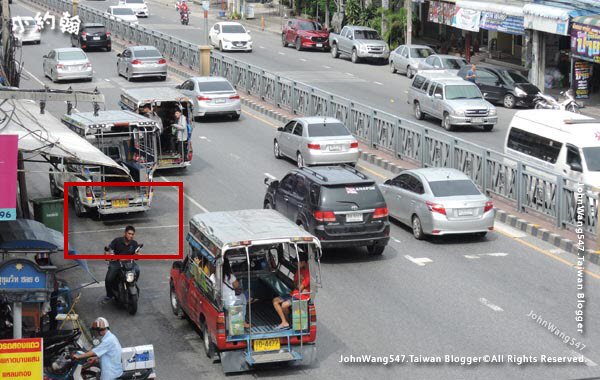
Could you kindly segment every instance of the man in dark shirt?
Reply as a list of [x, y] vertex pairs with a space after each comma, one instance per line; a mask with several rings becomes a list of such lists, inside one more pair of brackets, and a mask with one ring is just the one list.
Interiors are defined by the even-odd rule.
[[[133, 240], [135, 233], [135, 228], [129, 225], [125, 229], [124, 236], [116, 238], [109, 244], [108, 248], [116, 255], [133, 255], [138, 247], [137, 241]], [[117, 296], [112, 292], [113, 284], [117, 280], [120, 270], [120, 265], [118, 260], [111, 260], [108, 269], [105, 279], [106, 296], [103, 300], [103, 302], [107, 302]], [[138, 266], [134, 261], [134, 267], [136, 278], [137, 280], [139, 277], [140, 271]]]

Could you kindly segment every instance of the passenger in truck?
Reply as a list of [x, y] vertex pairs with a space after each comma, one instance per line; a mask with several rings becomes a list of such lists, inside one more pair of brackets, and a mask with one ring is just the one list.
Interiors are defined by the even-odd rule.
[[295, 272], [293, 282], [293, 289], [288, 296], [279, 297], [273, 298], [273, 305], [282, 322], [276, 328], [281, 330], [291, 328], [287, 316], [289, 315], [292, 303], [292, 299], [306, 299], [309, 297], [310, 289], [310, 275], [308, 267], [308, 257], [307, 253], [300, 251], [299, 256], [299, 269]]

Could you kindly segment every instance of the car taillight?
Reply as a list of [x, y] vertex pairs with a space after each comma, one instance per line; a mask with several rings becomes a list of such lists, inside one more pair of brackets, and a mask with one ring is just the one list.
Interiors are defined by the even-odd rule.
[[104, 33], [106, 34], [106, 37], [110, 37], [111, 33], [109, 32]]
[[316, 309], [314, 305], [309, 305], [308, 308], [309, 308], [310, 322], [314, 325], [317, 321], [316, 313]]
[[85, 64], [84, 67], [87, 68], [91, 68], [92, 66], [93, 65], [89, 62]]
[[240, 99], [240, 96], [238, 95], [233, 95], [228, 98], [230, 99]]
[[225, 334], [225, 317], [223, 313], [222, 313], [218, 315], [217, 320], [217, 335], [220, 335]]
[[158, 64], [165, 64], [167, 63], [166, 59], [162, 58], [160, 60], [159, 58]]
[[484, 212], [484, 213], [489, 211], [493, 209], [494, 205], [493, 207], [493, 203], [492, 201], [488, 201], [485, 203]]
[[204, 96], [197, 96], [197, 100], [202, 101], [210, 101], [211, 99], [211, 98]]
[[446, 211], [443, 205], [427, 201], [426, 204], [429, 210], [430, 211], [439, 213], [443, 215], [446, 215]]
[[388, 208], [386, 207], [382, 207], [384, 208], [376, 208], [373, 215], [373, 219], [379, 218], [383, 218], [388, 216]]
[[62, 64], [57, 64], [57, 69], [63, 69], [66, 67]]
[[314, 216], [317, 221], [324, 222], [334, 222], [336, 221], [336, 217], [333, 211], [314, 211]]
[[87, 32], [82, 32], [81, 35], [82, 39], [86, 40], [87, 38]]
[[358, 148], [358, 142], [353, 142], [350, 144], [350, 148]]
[[143, 62], [137, 59], [134, 60], [130, 63], [133, 65], [141, 65], [142, 63]]
[[310, 142], [307, 146], [309, 149], [320, 150], [320, 144], [310, 144]]

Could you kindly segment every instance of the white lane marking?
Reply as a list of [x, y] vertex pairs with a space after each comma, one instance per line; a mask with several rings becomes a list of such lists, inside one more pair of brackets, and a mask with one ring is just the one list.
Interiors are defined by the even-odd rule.
[[522, 238], [528, 236], [527, 234], [522, 231], [519, 230], [505, 224], [501, 223], [494, 223], [494, 228], [507, 235], [512, 238]]
[[204, 140], [208, 141], [206, 142], [211, 142], [211, 141], [208, 137], [204, 136], [199, 136], [199, 139]]
[[392, 237], [392, 240], [397, 243], [401, 243], [401, 241], [399, 239], [395, 238]]
[[269, 173], [264, 173], [265, 176], [273, 180], [277, 180], [275, 179], [277, 178]]
[[483, 255], [491, 256], [500, 257], [506, 256], [509, 254], [505, 253], [488, 253]]
[[373, 83], [378, 85], [382, 85], [384, 84], [376, 81], [375, 81]]
[[259, 46], [260, 49], [265, 49], [265, 47], [263, 46]]
[[304, 62], [308, 61], [306, 59], [302, 58], [300, 58], [300, 61]]
[[478, 255], [464, 255], [465, 258], [470, 259], [480, 259], [480, 256]]
[[499, 257], [508, 256], [508, 253], [485, 253], [481, 254], [465, 255], [464, 256], [465, 258], [470, 259], [479, 259], [483, 256], [490, 256]]
[[586, 366], [591, 367], [597, 366], [597, 364], [588, 358], [581, 354], [573, 350], [570, 351], [570, 352], [573, 357], [578, 357], [576, 358], [582, 357], [585, 362]]
[[233, 153], [229, 153], [229, 155], [233, 157], [234, 159], [239, 160], [241, 159], [241, 157]]
[[550, 249], [549, 251], [550, 253], [559, 255], [565, 253], [565, 251], [559, 248], [555, 249]]
[[286, 54], [282, 52], [278, 52], [279, 55], [284, 55]]
[[43, 86], [45, 86], [45, 83], [39, 79], [34, 75], [30, 72], [24, 68], [23, 67], [23, 71], [28, 75], [39, 83]]
[[[82, 234], [100, 232], [122, 231], [123, 231], [123, 228], [116, 228], [112, 229], [93, 230], [83, 231], [77, 231], [69, 232], [69, 235], [76, 234]], [[146, 226], [136, 227], [136, 229], [141, 229], [139, 230], [147, 229], [151, 229], [172, 228], [176, 228], [180, 226], [176, 224], [176, 225], [151, 226]]]
[[[191, 197], [184, 192], [184, 197], [187, 198], [187, 199], [201, 210], [206, 213], [207, 213], [210, 211], [207, 209]], [[162, 176], [159, 176], [159, 178], [165, 182], [170, 182], [168, 179]]]
[[326, 65], [323, 65], [323, 67], [327, 69], [331, 69], [331, 67]]
[[479, 302], [493, 310], [497, 312], [504, 311], [502, 308], [489, 302], [486, 298], [481, 298], [480, 297]]
[[351, 73], [346, 72], [345, 74], [349, 76], [355, 76]]
[[426, 263], [434, 262], [430, 259], [425, 257], [423, 258], [414, 258], [409, 255], [405, 255], [404, 257], [414, 263], [420, 266], [425, 266]]
[[105, 286], [105, 282], [103, 281], [99, 281], [101, 282], [95, 283], [89, 284], [89, 285], [86, 283], [80, 285], [80, 287], [85, 288], [104, 288]]
[[404, 93], [407, 94], [408, 94], [408, 91], [405, 90]]
[[110, 79], [106, 78], [104, 79], [106, 82], [110, 82]]

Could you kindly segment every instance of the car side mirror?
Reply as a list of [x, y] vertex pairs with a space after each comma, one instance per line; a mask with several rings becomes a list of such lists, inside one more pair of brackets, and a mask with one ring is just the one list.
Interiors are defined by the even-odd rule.
[[251, 34], [251, 30], [246, 30], [247, 35], [248, 34]]
[[488, 95], [488, 93], [483, 93], [483, 98], [486, 98]]
[[499, 81], [500, 80], [496, 81], [496, 86], [500, 86], [503, 84]]
[[573, 162], [569, 164], [571, 170], [577, 172], [583, 172], [583, 169], [581, 163], [577, 162]]
[[181, 261], [174, 261], [172, 265], [173, 270], [174, 269], [181, 270], [183, 267], [183, 262]]
[[281, 132], [285, 129], [283, 127], [279, 127], [278, 126], [277, 131]]
[[117, 57], [121, 57], [121, 53], [117, 53], [116, 55]]
[[349, 40], [353, 40], [354, 38], [351, 34], [348, 38]]
[[389, 179], [385, 181], [384, 184], [387, 185], [392, 185], [392, 181], [393, 180]]
[[442, 99], [442, 94], [436, 93], [434, 94], [434, 98], [438, 99]]
[[43, 55], [43, 58], [48, 58], [48, 56], [47, 55]]
[[177, 89], [181, 89], [181, 87], [182, 86], [178, 85], [174, 87]]

